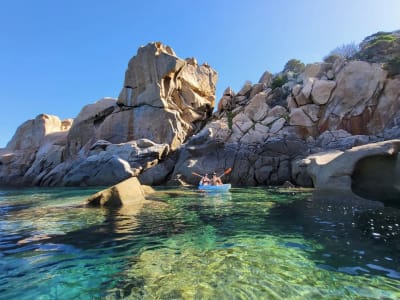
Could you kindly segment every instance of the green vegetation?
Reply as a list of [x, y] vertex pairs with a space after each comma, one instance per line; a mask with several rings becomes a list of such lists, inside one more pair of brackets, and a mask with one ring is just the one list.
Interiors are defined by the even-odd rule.
[[281, 74], [279, 75], [274, 77], [271, 84], [271, 88], [274, 89], [280, 87], [281, 87], [286, 83], [288, 82], [288, 79], [286, 75], [281, 75]]
[[232, 129], [233, 121], [233, 117], [234, 118], [236, 114], [235, 114], [231, 111], [227, 111], [227, 117], [228, 127], [231, 131]]
[[366, 40], [370, 42], [388, 41], [394, 41], [397, 39], [396, 36], [392, 35], [394, 34], [390, 32], [378, 32], [370, 36], [365, 39]]
[[396, 37], [392, 34], [385, 34], [380, 36], [375, 40], [378, 41], [387, 41], [391, 42], [396, 40]]
[[305, 67], [305, 64], [299, 60], [297, 59], [291, 59], [285, 64], [283, 72], [291, 71], [296, 73], [300, 73], [304, 71]]
[[[360, 45], [360, 51], [357, 53], [356, 58], [362, 60], [375, 63], [387, 63], [391, 65], [396, 63], [388, 61], [400, 55], [400, 36], [398, 31], [395, 32], [379, 32], [367, 37]], [[388, 69], [392, 69], [389, 65]]]
[[371, 42], [367, 44], [365, 48], [369, 48], [383, 46], [387, 45], [388, 46], [395, 42], [397, 39], [394, 35], [385, 33], [376, 37], [375, 39], [371, 40]]
[[387, 71], [389, 76], [393, 76], [399, 74], [400, 74], [400, 56], [393, 57], [395, 58], [390, 59], [385, 63], [384, 68]]

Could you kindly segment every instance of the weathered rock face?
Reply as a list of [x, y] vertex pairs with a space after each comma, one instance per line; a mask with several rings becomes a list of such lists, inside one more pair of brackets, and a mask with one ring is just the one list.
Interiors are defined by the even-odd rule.
[[[168, 143], [174, 151], [184, 142], [188, 135], [196, 131], [196, 122], [203, 121], [211, 115], [215, 100], [215, 87], [217, 79], [217, 73], [207, 65], [198, 65], [195, 59], [183, 60], [177, 57], [172, 49], [159, 43], [152, 43], [139, 49], [138, 54], [129, 63], [125, 78], [124, 87], [119, 96], [118, 104], [127, 110], [123, 116], [124, 124], [129, 124], [129, 128], [123, 128], [124, 133], [132, 140], [142, 138], [148, 138], [158, 143]], [[117, 132], [120, 134], [119, 116], [108, 120], [100, 129], [100, 136], [113, 135]]]
[[156, 144], [149, 140], [143, 139], [127, 143], [117, 144], [112, 144], [106, 141], [98, 141], [91, 147], [87, 158], [75, 163], [74, 167], [68, 171], [62, 180], [62, 185], [71, 186], [85, 186], [108, 185], [112, 185], [132, 176], [136, 176], [145, 170], [157, 165], [158, 161], [169, 152], [169, 146], [166, 144]]
[[398, 159], [400, 148], [400, 140], [392, 140], [383, 142], [355, 147], [345, 151], [334, 150], [329, 152], [324, 152], [311, 155], [303, 159], [294, 162], [292, 169], [292, 178], [301, 178], [305, 173], [311, 177], [313, 182], [314, 187], [324, 190], [338, 190], [353, 191], [363, 197], [373, 200], [378, 200], [382, 201], [389, 197], [391, 201], [392, 198], [400, 199], [400, 183], [398, 179], [400, 172], [400, 162]]
[[74, 123], [68, 134], [66, 154], [68, 158], [74, 158], [82, 149], [87, 151], [89, 146], [93, 144], [97, 139], [97, 129], [105, 119], [113, 113], [116, 108], [116, 99], [108, 98], [103, 98], [95, 103], [87, 105], [83, 108], [74, 121]]
[[36, 117], [35, 119], [27, 121], [20, 126], [11, 140], [5, 148], [11, 151], [20, 150], [36, 150], [43, 144], [45, 137], [53, 133], [57, 133], [61, 132], [68, 131], [70, 127], [68, 124], [69, 120], [61, 121], [57, 116], [42, 114]]
[[24, 184], [40, 185], [44, 177], [51, 170], [63, 162], [63, 152], [65, 148], [65, 144], [66, 136], [67, 132], [62, 132], [60, 133], [54, 133], [50, 135], [45, 138], [45, 143], [41, 146], [36, 154], [35, 160], [24, 175], [23, 180]]
[[123, 88], [118, 99], [106, 98], [85, 106], [74, 121], [66, 120], [62, 122], [56, 117], [43, 115], [22, 125], [6, 148], [1, 150], [0, 174], [5, 175], [2, 184], [52, 185], [99, 185], [112, 184], [153, 167], [171, 151], [177, 150], [189, 135], [199, 130], [212, 112], [215, 100], [215, 88], [217, 73], [208, 65], [198, 65], [195, 59], [179, 59], [171, 48], [160, 43], [151, 43], [139, 49], [137, 54], [129, 63]]
[[[233, 167], [233, 172], [225, 178], [234, 184], [245, 185], [272, 185], [281, 184], [288, 179], [301, 185], [310, 186], [314, 184], [307, 172], [292, 173], [291, 162], [298, 157], [331, 149], [344, 151], [356, 146], [382, 141], [382, 134], [392, 137], [400, 137], [397, 90], [393, 87], [400, 87], [396, 78], [386, 78], [386, 73], [379, 65], [362, 62], [343, 63], [339, 66], [325, 64], [321, 67], [314, 63], [312, 67], [306, 67], [307, 73], [299, 75], [305, 82], [291, 85], [293, 89], [288, 93], [287, 105], [279, 105], [284, 91], [277, 92], [265, 86], [261, 90], [259, 84], [251, 86], [248, 82], [236, 95], [229, 87], [225, 92], [217, 115], [217, 120], [210, 123], [187, 143], [182, 151], [172, 175], [172, 179], [179, 178], [190, 183], [196, 183], [197, 179], [192, 176], [191, 172], [202, 173]], [[335, 72], [328, 77], [335, 80], [329, 80], [326, 74]], [[316, 74], [322, 78], [309, 77]]]
[[319, 129], [321, 133], [327, 129], [333, 130], [344, 129], [353, 134], [369, 134], [367, 126], [378, 103], [379, 98], [382, 93], [387, 74], [378, 64], [371, 64], [359, 61], [351, 61], [336, 75], [336, 87], [323, 110], [322, 116], [319, 122]]
[[247, 82], [237, 94], [230, 88], [226, 89], [221, 99], [214, 121], [208, 124], [205, 129], [187, 143], [182, 151], [171, 179], [179, 178], [194, 184], [197, 179], [190, 175], [192, 171], [199, 173], [233, 167], [234, 171], [226, 178], [233, 184], [253, 185], [266, 184], [280, 184], [287, 180], [291, 180], [301, 185], [312, 186], [313, 182], [307, 173], [291, 173], [291, 162], [297, 158], [328, 150], [338, 150], [345, 151], [353, 147], [400, 137], [399, 91], [400, 87], [399, 77], [389, 77], [380, 64], [373, 64], [362, 61], [349, 61], [339, 59], [332, 63], [318, 63], [307, 65], [301, 73], [287, 72], [270, 77], [268, 71], [263, 75], [266, 79], [254, 85]]
[[[346, 151], [353, 147], [400, 138], [400, 77], [387, 72], [380, 64], [363, 61], [350, 61], [340, 58], [328, 62], [305, 65], [297, 62], [298, 68], [289, 68], [276, 75], [265, 72], [257, 84], [247, 83], [236, 93], [228, 86], [219, 102], [217, 112], [210, 118], [214, 106], [215, 94], [216, 72], [207, 65], [198, 65], [195, 59], [179, 59], [171, 48], [160, 43], [151, 43], [139, 49], [137, 55], [130, 60], [123, 87], [118, 99], [106, 98], [84, 107], [71, 126], [71, 120], [61, 121], [50, 118], [25, 124], [21, 127], [6, 149], [0, 149], [0, 175], [7, 177], [0, 184], [71, 185], [110, 185], [132, 176], [137, 176], [147, 184], [159, 184], [183, 182], [197, 183], [197, 178], [193, 177], [192, 172], [202, 173], [216, 170], [221, 172], [230, 167], [234, 170], [224, 178], [235, 185], [278, 185], [290, 180], [302, 185], [311, 186], [315, 184], [307, 170], [300, 171], [294, 162], [309, 155], [330, 150]], [[360, 164], [359, 170], [368, 168]]]
[[11, 140], [5, 149], [0, 149], [0, 185], [10, 185], [15, 186], [27, 184], [37, 184], [36, 177], [40, 178], [47, 171], [61, 162], [61, 158], [65, 145], [66, 135], [73, 121], [69, 120], [61, 121], [58, 117], [49, 115], [41, 114], [34, 119], [26, 122], [19, 127]]
[[[61, 184], [74, 185], [84, 185], [109, 184], [147, 169], [147, 161], [130, 161], [125, 159], [129, 154], [129, 146], [124, 148], [128, 152], [123, 155], [121, 151], [116, 155], [107, 150], [105, 154], [94, 156], [89, 153], [92, 146], [99, 140], [104, 140], [112, 144], [119, 144], [130, 143], [135, 140], [146, 139], [163, 146], [161, 154], [154, 163], [155, 166], [160, 158], [164, 158], [169, 152], [178, 149], [190, 134], [198, 130], [198, 126], [210, 116], [214, 105], [215, 97], [216, 72], [207, 65], [198, 65], [195, 59], [183, 60], [177, 57], [175, 53], [171, 48], [160, 43], [151, 43], [139, 49], [137, 54], [129, 63], [125, 78], [124, 86], [117, 101], [109, 98], [102, 99], [96, 103], [85, 106], [76, 119], [69, 133], [66, 153], [68, 159], [80, 160], [73, 169], [68, 168], [68, 174]], [[107, 176], [107, 169], [93, 166], [111, 162], [118, 175], [109, 171]], [[101, 179], [93, 174], [102, 174]]]
[[[224, 170], [231, 167], [233, 171], [227, 175], [223, 179], [237, 185], [245, 185], [249, 186], [260, 185], [279, 185], [290, 179], [290, 162], [293, 158], [307, 150], [306, 143], [302, 140], [288, 133], [284, 135], [270, 134], [246, 127], [246, 122], [241, 121], [233, 124], [238, 125], [237, 133], [234, 128], [230, 129], [225, 119], [210, 123], [199, 133], [191, 138], [184, 148], [182, 148], [174, 170], [171, 176], [172, 180], [178, 178], [186, 182], [193, 184], [198, 184], [198, 178], [193, 176], [192, 171], [200, 174], [209, 173], [216, 171], [222, 174]], [[272, 124], [279, 124], [279, 119]], [[246, 114], [242, 114], [242, 118], [245, 118]], [[258, 140], [262, 137], [265, 141]]]
[[368, 131], [374, 134], [378, 134], [386, 129], [392, 128], [398, 124], [392, 124], [392, 122], [396, 123], [396, 115], [400, 110], [400, 75], [390, 80], [387, 80], [381, 96], [380, 95], [379, 101], [373, 114], [371, 120], [368, 124]]
[[110, 115], [99, 127], [96, 133], [96, 139], [101, 139], [109, 141], [113, 143], [121, 143], [144, 138], [149, 139], [157, 143], [164, 143], [169, 144], [172, 150], [176, 150], [183, 142], [186, 138], [188, 127], [184, 128], [187, 124], [182, 122], [179, 115], [176, 111], [167, 109], [156, 108], [145, 105]]

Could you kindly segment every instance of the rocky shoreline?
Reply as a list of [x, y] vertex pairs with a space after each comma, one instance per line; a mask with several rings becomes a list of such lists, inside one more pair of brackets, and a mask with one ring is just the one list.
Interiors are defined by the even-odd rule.
[[[257, 83], [247, 83], [236, 93], [228, 86], [214, 111], [217, 72], [206, 64], [199, 65], [195, 58], [180, 59], [169, 46], [156, 42], [140, 48], [135, 56], [129, 62], [124, 84], [118, 99], [106, 98], [85, 106], [75, 119], [61, 120], [55, 116], [43, 114], [22, 124], [6, 147], [0, 150], [0, 186], [89, 186], [112, 185], [133, 176], [138, 177], [143, 185], [162, 185], [197, 184], [197, 178], [193, 178], [192, 172], [200, 173], [223, 170], [230, 167], [234, 170], [224, 178], [234, 185], [254, 186], [259, 185], [280, 185], [288, 181], [300, 186], [345, 189], [367, 195], [362, 183], [380, 179], [363, 174], [362, 170], [371, 170], [370, 163], [381, 174], [388, 174], [394, 178], [386, 184], [384, 176], [377, 184], [382, 194], [389, 188], [394, 197], [400, 196], [400, 158], [400, 75], [390, 73], [376, 55], [369, 59], [347, 59], [338, 56], [319, 63], [304, 65], [297, 63], [287, 64], [280, 74], [272, 74], [266, 71]], [[375, 38], [367, 37], [358, 57], [379, 42], [379, 34]], [[392, 32], [398, 47], [389, 49], [400, 52], [400, 31]]]

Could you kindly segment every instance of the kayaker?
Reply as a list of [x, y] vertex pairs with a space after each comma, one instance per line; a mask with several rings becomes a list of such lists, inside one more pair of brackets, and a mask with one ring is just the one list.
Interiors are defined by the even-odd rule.
[[212, 185], [223, 185], [223, 184], [220, 177], [217, 176], [216, 172], [213, 172], [211, 181], [212, 183]]
[[209, 179], [207, 172], [201, 179], [199, 185], [210, 185], [211, 183], [210, 177]]

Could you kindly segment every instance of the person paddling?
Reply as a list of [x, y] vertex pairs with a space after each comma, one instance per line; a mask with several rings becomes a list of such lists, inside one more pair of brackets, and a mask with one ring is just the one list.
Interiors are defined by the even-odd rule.
[[209, 179], [207, 172], [201, 179], [199, 185], [210, 185], [211, 183], [210, 177]]
[[221, 178], [217, 176], [216, 172], [213, 172], [211, 181], [212, 185], [221, 185], [223, 184]]
[[223, 176], [230, 173], [232, 170], [232, 168], [229, 168], [225, 170], [221, 176], [217, 176], [216, 172], [213, 172], [211, 180], [210, 177], [209, 179], [207, 172], [204, 176], [194, 172], [191, 173], [196, 176], [201, 177], [201, 179], [199, 183], [199, 186], [212, 185], [218, 186], [223, 185], [221, 178]]

